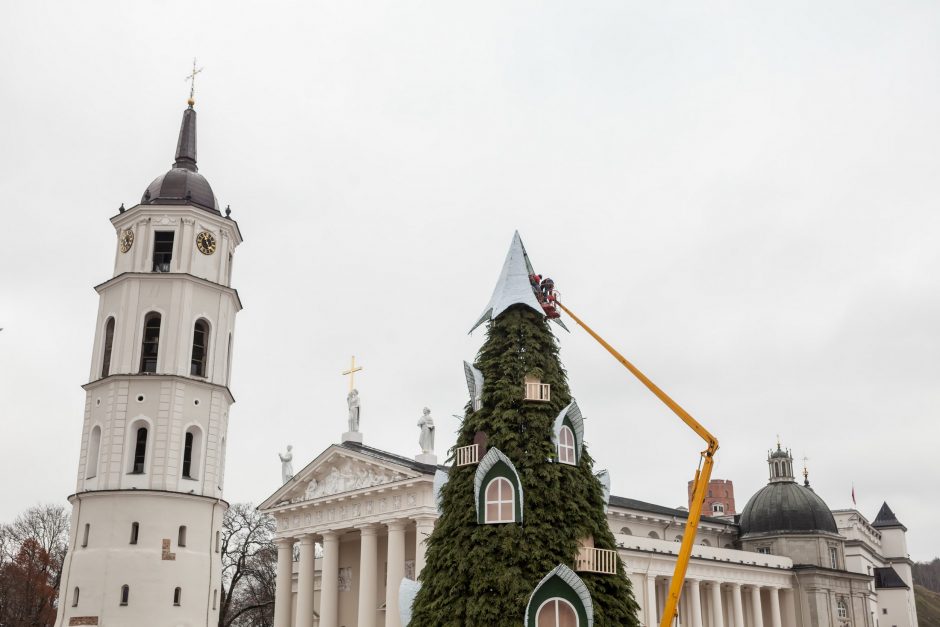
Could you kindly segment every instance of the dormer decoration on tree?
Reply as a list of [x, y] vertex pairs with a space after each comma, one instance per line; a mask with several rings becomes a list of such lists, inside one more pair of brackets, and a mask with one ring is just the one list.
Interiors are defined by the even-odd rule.
[[604, 469], [596, 473], [595, 474], [601, 484], [604, 503], [604, 513], [608, 512], [611, 489], [611, 478], [608, 470]]
[[494, 447], [481, 460], [475, 474], [474, 483], [474, 491], [478, 524], [523, 523], [523, 490], [519, 476], [512, 462], [498, 449]]
[[442, 497], [441, 492], [449, 479], [449, 475], [447, 471], [436, 469], [433, 481], [433, 492], [435, 504], [439, 515], [441, 514], [441, 501]]
[[527, 401], [546, 402], [550, 402], [550, 385], [541, 383], [541, 379], [533, 375], [526, 375], [524, 378], [524, 399]]
[[525, 627], [540, 627], [544, 626], [559, 627], [575, 626], [580, 627], [593, 627], [594, 613], [593, 603], [589, 591], [579, 576], [566, 565], [560, 563], [542, 579], [532, 592], [526, 610], [524, 621]]
[[484, 384], [484, 380], [482, 372], [471, 364], [464, 360], [464, 369], [472, 406], [473, 411], [479, 411], [482, 406], [482, 393]]
[[485, 432], [479, 431], [474, 435], [474, 443], [466, 446], [458, 447], [455, 451], [455, 466], [461, 466], [472, 465], [478, 463], [481, 457], [486, 454], [488, 447], [488, 437]]
[[583, 425], [583, 416], [575, 400], [573, 401], [559, 413], [555, 420], [553, 428], [553, 443], [556, 448], [558, 462], [576, 466], [581, 457], [584, 430]]

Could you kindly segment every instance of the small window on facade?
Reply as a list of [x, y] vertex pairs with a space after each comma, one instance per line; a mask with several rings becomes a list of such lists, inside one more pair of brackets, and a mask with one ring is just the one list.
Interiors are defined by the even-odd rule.
[[73, 593], [72, 607], [77, 607], [79, 602], [79, 593], [80, 595], [79, 587], [75, 587]]
[[622, 527], [620, 531], [621, 533], [622, 534], [632, 536], [633, 534], [629, 527]]
[[218, 553], [220, 552], [220, 531], [216, 531], [215, 538], [215, 552]]
[[147, 427], [139, 427], [136, 434], [134, 459], [132, 471], [133, 474], [140, 474], [144, 473], [146, 457], [148, 431]]
[[178, 536], [178, 541], [177, 543], [179, 547], [186, 547], [186, 527], [187, 526], [183, 525], [179, 527]]
[[84, 548], [88, 546], [90, 529], [90, 524], [86, 523], [84, 526], [83, 537], [81, 546]]
[[575, 439], [571, 430], [567, 425], [563, 425], [559, 430], [558, 445], [558, 456], [561, 463], [576, 465], [576, 460]]
[[845, 601], [840, 599], [837, 603], [837, 611], [838, 617], [843, 619], [848, 617], [848, 613], [847, 608]]
[[577, 614], [573, 606], [567, 600], [560, 598], [553, 598], [546, 601], [539, 609], [536, 622], [537, 627], [578, 627], [578, 619]]
[[758, 547], [756, 551], [757, 553], [762, 554], [771, 554], [770, 547]]
[[100, 426], [96, 425], [92, 430], [89, 439], [86, 460], [86, 478], [91, 478], [96, 477], [99, 457], [101, 430]]
[[655, 531], [651, 531], [648, 533], [648, 537], [654, 539], [660, 539], [658, 533]]
[[105, 332], [104, 344], [102, 356], [102, 364], [101, 377], [107, 377], [110, 372], [110, 367], [115, 321], [113, 317], [110, 317], [106, 323]]
[[486, 502], [485, 517], [484, 521], [487, 523], [509, 523], [514, 522], [514, 489], [511, 483], [506, 479], [502, 477], [498, 477], [490, 481], [486, 489]]
[[129, 595], [129, 586], [125, 584], [121, 587], [120, 605], [124, 606], [128, 605]]
[[144, 328], [141, 351], [141, 359], [139, 372], [144, 373], [155, 373], [157, 369], [157, 362], [159, 350], [159, 346], [161, 322], [161, 315], [156, 312], [150, 312], [145, 316]]
[[717, 502], [712, 504], [712, 511], [713, 513], [717, 513], [719, 514], [724, 513], [724, 508], [723, 504]]
[[218, 590], [214, 588], [213, 593], [213, 602], [212, 609], [215, 610], [217, 609], [217, 598]]
[[839, 569], [838, 558], [838, 552], [836, 547], [829, 547], [830, 558], [831, 564], [831, 568], [835, 569]]
[[206, 377], [206, 359], [208, 346], [209, 328], [208, 323], [204, 320], [198, 320], [194, 325], [192, 350], [191, 359], [191, 376]]
[[172, 257], [174, 238], [174, 234], [172, 231], [168, 232], [161, 232], [157, 231], [154, 235], [153, 268], [153, 272], [170, 272], [170, 264]]
[[191, 471], [192, 473], [192, 463], [193, 447], [194, 433], [191, 431], [187, 431], [185, 435], [184, 446], [184, 452], [182, 470], [183, 477], [188, 478], [192, 478]]
[[132, 525], [130, 539], [130, 544], [134, 545], [138, 544], [139, 536], [139, 522], [133, 522]]
[[181, 602], [181, 587], [176, 587], [174, 591], [173, 602], [174, 606], [180, 606]]

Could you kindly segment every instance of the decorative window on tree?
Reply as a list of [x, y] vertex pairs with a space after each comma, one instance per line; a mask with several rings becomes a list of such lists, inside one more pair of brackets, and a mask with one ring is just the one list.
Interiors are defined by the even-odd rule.
[[478, 523], [483, 524], [519, 523], [523, 522], [523, 491], [517, 471], [511, 461], [497, 448], [491, 448], [479, 463], [475, 475], [474, 484]]
[[556, 416], [553, 428], [553, 439], [556, 449], [558, 462], [576, 466], [580, 458], [583, 439], [583, 419], [580, 409], [574, 400]]
[[593, 627], [593, 604], [589, 591], [578, 575], [565, 565], [559, 564], [556, 568], [549, 572], [534, 589], [529, 599], [525, 616], [525, 627]]
[[529, 401], [550, 402], [550, 385], [541, 383], [540, 378], [530, 375], [526, 375], [524, 379], [524, 399]]

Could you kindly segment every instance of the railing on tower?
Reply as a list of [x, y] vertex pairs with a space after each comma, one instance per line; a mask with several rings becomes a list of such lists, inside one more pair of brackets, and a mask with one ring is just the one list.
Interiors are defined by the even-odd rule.
[[617, 554], [615, 550], [600, 549], [581, 546], [576, 559], [576, 566], [575, 570], [581, 572], [587, 572], [617, 575]]

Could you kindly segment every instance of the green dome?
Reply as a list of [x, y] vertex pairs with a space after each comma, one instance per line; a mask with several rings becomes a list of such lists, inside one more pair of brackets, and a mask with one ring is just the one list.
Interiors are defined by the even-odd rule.
[[761, 534], [788, 533], [806, 534], [811, 533], [838, 533], [836, 523], [830, 510], [824, 501], [811, 489], [791, 481], [780, 481], [770, 483], [753, 495], [744, 508], [739, 521], [742, 537]]

